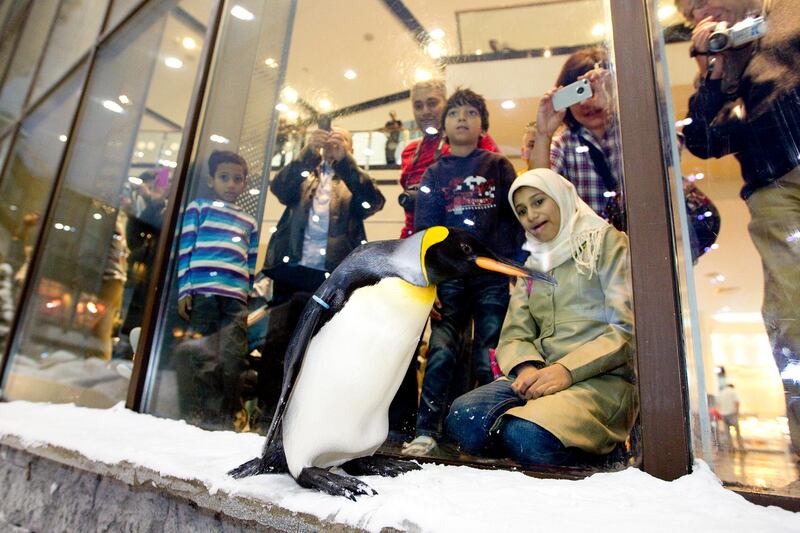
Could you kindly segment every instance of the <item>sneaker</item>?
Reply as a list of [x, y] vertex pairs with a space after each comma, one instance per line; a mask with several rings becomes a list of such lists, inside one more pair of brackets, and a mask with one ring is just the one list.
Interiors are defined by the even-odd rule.
[[400, 454], [414, 456], [427, 456], [437, 449], [437, 443], [435, 439], [429, 436], [418, 436], [410, 442], [403, 444], [403, 448]]

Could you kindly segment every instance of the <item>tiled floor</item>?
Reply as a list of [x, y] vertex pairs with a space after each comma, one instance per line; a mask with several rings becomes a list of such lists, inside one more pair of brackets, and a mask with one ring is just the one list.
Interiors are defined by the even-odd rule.
[[717, 451], [714, 455], [714, 469], [718, 477], [727, 484], [761, 490], [767, 489], [782, 495], [800, 497], [800, 466], [793, 455], [788, 450], [782, 453], [778, 452], [748, 451], [743, 452]]

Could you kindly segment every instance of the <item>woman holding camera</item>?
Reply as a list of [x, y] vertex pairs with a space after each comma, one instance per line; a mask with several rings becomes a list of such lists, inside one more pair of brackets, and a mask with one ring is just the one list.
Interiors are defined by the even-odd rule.
[[[579, 195], [595, 212], [621, 230], [625, 229], [624, 214], [621, 208], [621, 152], [618, 141], [611, 87], [611, 75], [607, 68], [607, 55], [604, 49], [596, 47], [582, 49], [572, 54], [565, 63], [557, 79], [555, 87], [545, 93], [540, 102], [537, 114], [535, 143], [529, 163], [529, 168], [549, 168], [562, 175], [574, 184]], [[563, 89], [568, 100], [585, 98], [557, 112], [554, 107], [554, 97]], [[572, 94], [571, 84], [581, 80], [588, 80], [592, 91], [584, 95]]]

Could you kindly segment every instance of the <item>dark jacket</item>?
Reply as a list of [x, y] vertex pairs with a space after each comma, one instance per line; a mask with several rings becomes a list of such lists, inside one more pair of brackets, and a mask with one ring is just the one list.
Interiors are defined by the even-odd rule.
[[[326, 269], [332, 270], [354, 249], [367, 239], [363, 220], [382, 209], [385, 202], [384, 197], [368, 174], [361, 170], [350, 155], [333, 164], [334, 176], [331, 183], [330, 219], [326, 252]], [[265, 268], [270, 268], [282, 262], [284, 257], [289, 256], [289, 264], [296, 264], [301, 260], [304, 237], [309, 214], [315, 192], [319, 183], [318, 170], [321, 158], [309, 150], [303, 150], [299, 157], [281, 170], [273, 179], [270, 185], [271, 191], [286, 208], [268, 245]]]
[[[746, 62], [736, 85], [719, 80], [703, 80], [695, 94], [690, 98], [688, 115], [693, 121], [683, 129], [689, 151], [700, 158], [722, 157], [733, 153], [739, 161], [745, 184], [740, 195], [746, 199], [756, 190], [773, 182], [800, 164], [800, 155], [797, 148], [800, 144], [800, 7], [796, 0], [773, 0], [767, 19], [769, 27], [768, 34], [753, 46], [752, 55], [743, 54]], [[736, 103], [741, 103], [744, 113], [737, 114], [729, 112]], [[734, 64], [736, 57], [732, 57], [730, 63]]]

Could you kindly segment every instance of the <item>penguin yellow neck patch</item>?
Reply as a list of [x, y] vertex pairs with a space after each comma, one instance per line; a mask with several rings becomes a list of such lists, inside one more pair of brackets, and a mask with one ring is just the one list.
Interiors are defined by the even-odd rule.
[[425, 255], [430, 247], [445, 240], [449, 234], [448, 229], [442, 226], [435, 226], [427, 229], [424, 233], [420, 253], [420, 263], [422, 268], [422, 272], [426, 282], [430, 282], [428, 278], [427, 270], [425, 264]]

